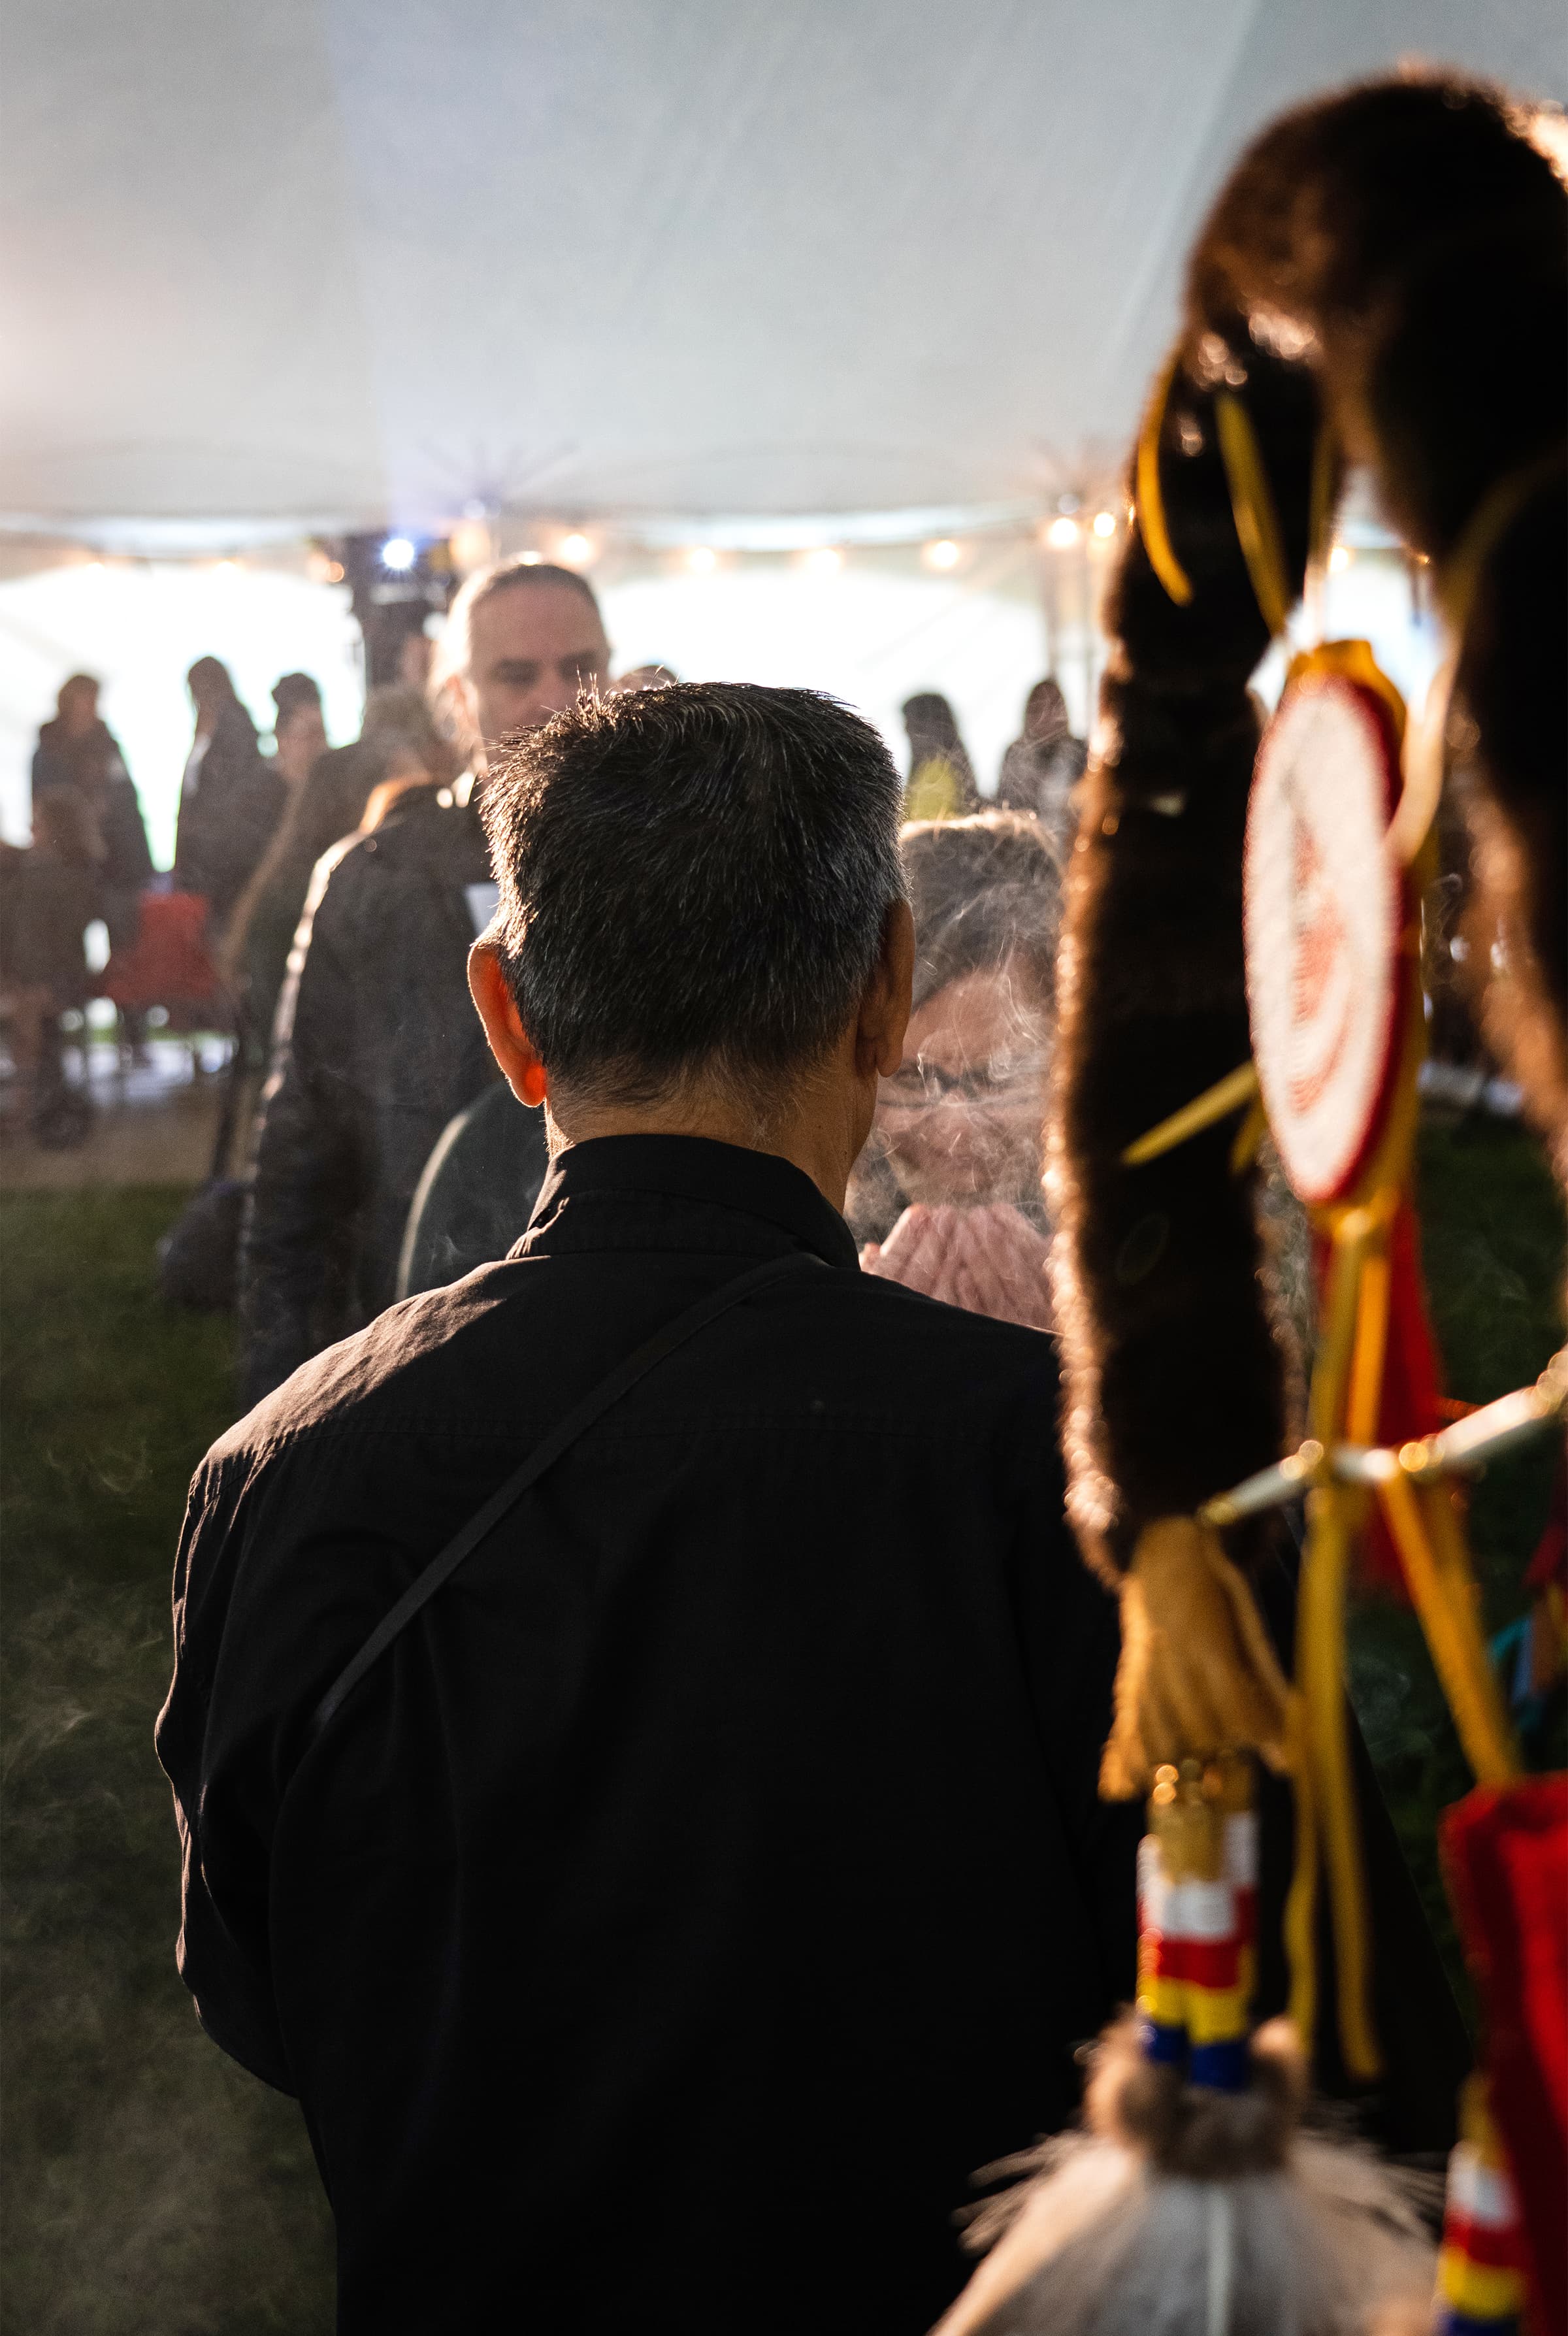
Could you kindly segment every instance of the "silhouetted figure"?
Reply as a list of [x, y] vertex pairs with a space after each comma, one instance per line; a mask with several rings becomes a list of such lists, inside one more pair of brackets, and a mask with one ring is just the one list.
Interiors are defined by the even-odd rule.
[[56, 717], [43, 725], [31, 768], [34, 813], [48, 795], [66, 787], [74, 793], [84, 816], [83, 845], [96, 881], [94, 905], [89, 915], [103, 918], [112, 949], [131, 949], [136, 939], [140, 895], [154, 872], [140, 802], [117, 740], [98, 715], [99, 684], [91, 675], [73, 675], [58, 691]]
[[319, 755], [326, 750], [326, 736], [317, 685], [306, 674], [291, 674], [281, 676], [271, 692], [277, 708], [271, 767], [292, 794], [308, 774]]
[[998, 807], [1030, 813], [1039, 821], [1060, 864], [1064, 864], [1076, 831], [1076, 812], [1070, 797], [1086, 765], [1086, 746], [1072, 735], [1065, 698], [1057, 682], [1047, 677], [1034, 685], [1026, 702], [1022, 735], [1008, 747], [1004, 755], [996, 798]]
[[302, 710], [312, 711], [319, 717], [323, 712], [320, 688], [314, 677], [303, 672], [296, 671], [282, 675], [273, 686], [271, 694], [277, 712], [277, 723], [281, 724], [289, 716]]
[[195, 734], [182, 778], [176, 842], [175, 881], [177, 889], [201, 895], [209, 902], [210, 932], [219, 935], [239, 894], [265, 851], [283, 811], [287, 793], [283, 780], [260, 754], [254, 725], [238, 696], [227, 668], [217, 657], [204, 657], [192, 665], [187, 678], [196, 713]]
[[959, 818], [979, 808], [980, 800], [971, 764], [949, 700], [938, 693], [920, 693], [910, 698], [901, 708], [910, 747], [909, 777], [902, 807], [905, 821]]
[[61, 1015], [85, 1006], [90, 989], [83, 935], [100, 907], [96, 837], [78, 788], [65, 784], [46, 787], [34, 802], [31, 848], [0, 847], [0, 981], [6, 995], [15, 1061], [26, 1085], [29, 1127], [35, 1139], [47, 1148], [64, 1148], [84, 1140], [92, 1118], [85, 1085], [68, 1087], [62, 1054]]

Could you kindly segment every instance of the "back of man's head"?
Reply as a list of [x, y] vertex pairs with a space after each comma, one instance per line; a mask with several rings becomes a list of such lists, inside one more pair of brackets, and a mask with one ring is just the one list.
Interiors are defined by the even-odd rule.
[[834, 700], [809, 691], [735, 684], [684, 684], [602, 700], [588, 698], [516, 746], [486, 788], [481, 803], [501, 894], [494, 938], [524, 1031], [558, 1090], [591, 1102], [650, 1103], [696, 1079], [713, 1079], [760, 1106], [828, 1052], [845, 1028], [878, 962], [888, 910], [904, 895], [897, 837], [902, 784], [877, 732]]

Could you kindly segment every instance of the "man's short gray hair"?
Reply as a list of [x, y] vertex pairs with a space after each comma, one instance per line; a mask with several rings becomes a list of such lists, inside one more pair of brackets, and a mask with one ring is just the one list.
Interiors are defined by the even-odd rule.
[[880, 735], [836, 700], [813, 692], [740, 684], [684, 684], [606, 699], [589, 696], [511, 748], [483, 790], [481, 806], [501, 895], [493, 932], [528, 1039], [558, 1083], [609, 1101], [650, 1102], [694, 1075], [720, 1080], [763, 1109], [794, 1072], [821, 1059], [844, 1028], [879, 960], [888, 909], [905, 893], [897, 835], [902, 784]]

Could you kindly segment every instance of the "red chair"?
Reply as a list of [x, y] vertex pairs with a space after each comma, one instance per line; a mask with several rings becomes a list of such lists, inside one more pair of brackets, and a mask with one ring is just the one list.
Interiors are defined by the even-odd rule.
[[164, 1009], [170, 1032], [191, 1032], [204, 1028], [232, 1032], [235, 1025], [234, 1000], [217, 971], [205, 939], [209, 902], [194, 892], [148, 892], [141, 898], [138, 936], [131, 947], [113, 949], [97, 986], [99, 994], [110, 999], [122, 1013], [144, 1014], [154, 1006]]

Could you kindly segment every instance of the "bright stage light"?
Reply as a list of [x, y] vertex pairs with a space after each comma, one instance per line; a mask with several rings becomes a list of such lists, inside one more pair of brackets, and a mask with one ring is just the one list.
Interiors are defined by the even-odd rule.
[[952, 540], [943, 539], [929, 542], [923, 549], [922, 559], [925, 565], [931, 569], [940, 571], [950, 570], [958, 565], [961, 556], [959, 545]]
[[574, 569], [586, 568], [591, 564], [597, 556], [597, 547], [589, 537], [579, 530], [567, 533], [561, 540], [558, 548], [558, 557], [562, 563]]
[[417, 556], [416, 548], [413, 541], [405, 537], [394, 536], [385, 542], [382, 549], [382, 560], [385, 567], [394, 571], [405, 571], [414, 566]]
[[239, 573], [239, 562], [232, 558], [221, 558], [216, 563], [215, 571], [218, 575], [232, 579]]
[[1116, 521], [1114, 513], [1107, 510], [1103, 510], [1096, 514], [1092, 523], [1094, 535], [1097, 538], [1107, 539], [1115, 534], [1116, 528]]
[[1046, 530], [1046, 541], [1050, 548], [1059, 550], [1070, 549], [1079, 541], [1079, 530], [1075, 520], [1064, 515], [1053, 521]]
[[1333, 545], [1329, 557], [1329, 569], [1331, 573], [1341, 573], [1351, 564], [1351, 553], [1349, 547], [1341, 543]]
[[716, 571], [718, 565], [717, 554], [712, 548], [706, 546], [695, 546], [686, 553], [686, 565], [690, 573], [696, 575], [711, 575]]
[[842, 566], [843, 556], [841, 550], [833, 547], [820, 547], [803, 553], [802, 564], [807, 572], [823, 578], [836, 574]]

